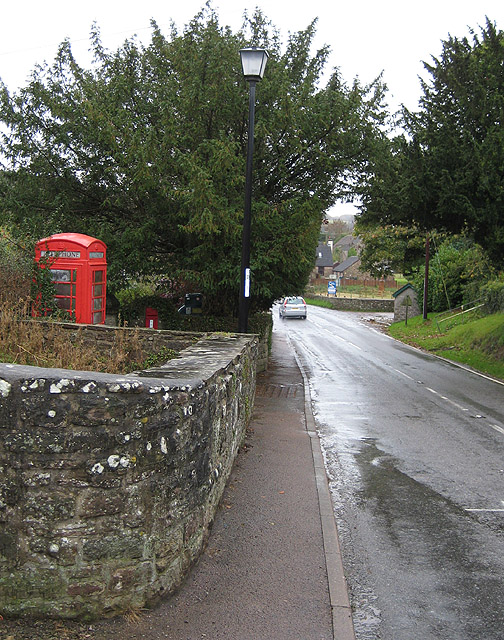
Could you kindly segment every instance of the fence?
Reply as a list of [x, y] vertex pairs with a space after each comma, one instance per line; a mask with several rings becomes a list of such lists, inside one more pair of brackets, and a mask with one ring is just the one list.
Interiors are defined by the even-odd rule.
[[[374, 287], [381, 288], [379, 287], [398, 289], [399, 285], [395, 279], [389, 278], [384, 280], [380, 279], [361, 279], [348, 277], [339, 279], [339, 287], [357, 286], [373, 288]], [[309, 283], [313, 286], [326, 286], [330, 279], [324, 278], [317, 278]]]

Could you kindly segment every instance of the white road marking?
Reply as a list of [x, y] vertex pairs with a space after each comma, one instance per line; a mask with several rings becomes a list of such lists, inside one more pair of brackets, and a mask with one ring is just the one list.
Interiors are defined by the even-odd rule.
[[[469, 409], [461, 405], [436, 391], [436, 390], [426, 386], [426, 389], [435, 395], [439, 396], [442, 399], [457, 408], [461, 411], [465, 412], [469, 412]], [[395, 372], [412, 381], [415, 381], [412, 377], [400, 370], [391, 367]], [[504, 435], [504, 428], [500, 427], [501, 426], [494, 424], [489, 425], [495, 430], [500, 433]], [[480, 511], [504, 511], [504, 509], [496, 510], [480, 509]], [[477, 418], [483, 418], [485, 417], [477, 413], [474, 417]], [[423, 384], [423, 381], [418, 381], [417, 380], [418, 384]], [[466, 510], [470, 511], [471, 510], [471, 508]], [[474, 511], [478, 509], [472, 509]]]
[[403, 376], [412, 381], [415, 380], [412, 377], [401, 371], [397, 369], [392, 369], [396, 372]]
[[[332, 335], [341, 341], [345, 342], [345, 343], [350, 345], [357, 349], [357, 350], [362, 351], [362, 349], [353, 343], [337, 335], [333, 334], [330, 335]], [[328, 333], [330, 333], [329, 331]]]
[[443, 399], [456, 407], [461, 410], [468, 413], [469, 409], [464, 407], [450, 399], [445, 396], [439, 396]]
[[504, 434], [504, 428], [501, 427], [497, 425], [491, 424], [493, 425], [490, 425], [492, 428], [500, 433]]
[[[486, 508], [466, 508], [465, 511], [476, 512], [504, 512], [504, 508], [492, 508], [494, 509]], [[501, 502], [504, 506], [504, 502], [502, 499]]]
[[493, 508], [495, 509], [489, 508], [465, 508], [465, 511], [472, 512], [504, 512], [504, 508]]
[[362, 349], [358, 346], [351, 342], [345, 339], [331, 331], [330, 331], [317, 322], [312, 321], [312, 323], [316, 325], [318, 328], [327, 333], [332, 337], [337, 339], [349, 345], [350, 345], [360, 351], [362, 351]]
[[[317, 322], [316, 321], [312, 321], [318, 328], [327, 333], [332, 337], [337, 339], [355, 348], [360, 351], [363, 351], [360, 347], [338, 335], [330, 331]], [[425, 388], [433, 394], [438, 396], [458, 409], [463, 412], [469, 412], [469, 409], [461, 405], [447, 397], [441, 394], [437, 391], [429, 387]], [[398, 369], [391, 367], [391, 369], [409, 380], [413, 381], [416, 380], [404, 372]], [[497, 425], [492, 424], [491, 427], [498, 432], [504, 434], [504, 428]], [[480, 509], [480, 511], [504, 511], [504, 509], [496, 510]], [[424, 385], [423, 381], [418, 380], [417, 383]], [[467, 509], [467, 511], [478, 511], [475, 509]], [[475, 418], [481, 418], [484, 416], [476, 415]], [[487, 377], [483, 375], [482, 377]]]

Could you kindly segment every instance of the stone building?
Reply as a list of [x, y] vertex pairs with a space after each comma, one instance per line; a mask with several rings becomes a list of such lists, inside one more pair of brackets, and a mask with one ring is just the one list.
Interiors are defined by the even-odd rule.
[[363, 278], [364, 276], [359, 269], [361, 261], [357, 256], [351, 256], [342, 262], [334, 266], [334, 272], [336, 276], [337, 281], [340, 282], [342, 278]]
[[336, 242], [335, 247], [340, 260], [342, 262], [348, 258], [348, 255], [351, 249], [355, 249], [356, 252], [359, 253], [362, 246], [362, 240], [358, 237], [351, 235], [347, 235], [342, 238]]
[[331, 248], [326, 244], [319, 244], [317, 248], [316, 253], [315, 268], [313, 273], [313, 277], [329, 277], [333, 272], [333, 260]]
[[413, 286], [408, 283], [392, 294], [394, 301], [394, 322], [404, 321], [407, 318], [411, 318], [415, 316], [420, 315], [421, 311], [419, 306], [417, 293]]

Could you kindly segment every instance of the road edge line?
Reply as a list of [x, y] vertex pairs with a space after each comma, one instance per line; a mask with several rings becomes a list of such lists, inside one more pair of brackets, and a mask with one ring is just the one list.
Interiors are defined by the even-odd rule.
[[286, 336], [293, 351], [297, 365], [303, 378], [305, 426], [310, 439], [319, 505], [325, 559], [328, 582], [334, 640], [356, 640], [346, 578], [345, 578], [337, 528], [321, 446], [311, 406], [311, 399], [308, 378], [289, 336]]

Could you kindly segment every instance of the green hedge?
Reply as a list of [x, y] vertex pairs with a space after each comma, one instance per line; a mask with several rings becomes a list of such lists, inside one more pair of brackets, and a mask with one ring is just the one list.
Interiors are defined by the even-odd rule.
[[497, 279], [487, 282], [481, 289], [482, 296], [486, 311], [489, 313], [496, 313], [504, 311], [504, 274], [501, 274]]
[[[206, 312], [199, 314], [184, 315], [179, 313], [172, 300], [163, 298], [159, 296], [144, 296], [135, 298], [131, 302], [121, 304], [119, 310], [119, 321], [130, 326], [144, 326], [145, 308], [150, 307], [156, 309], [163, 329], [170, 330], [186, 330], [200, 332], [208, 332], [219, 331], [233, 333], [238, 331], [238, 319], [230, 316], [214, 316]], [[271, 330], [272, 317], [269, 312], [250, 314], [249, 321], [249, 333], [259, 334], [261, 338]]]

